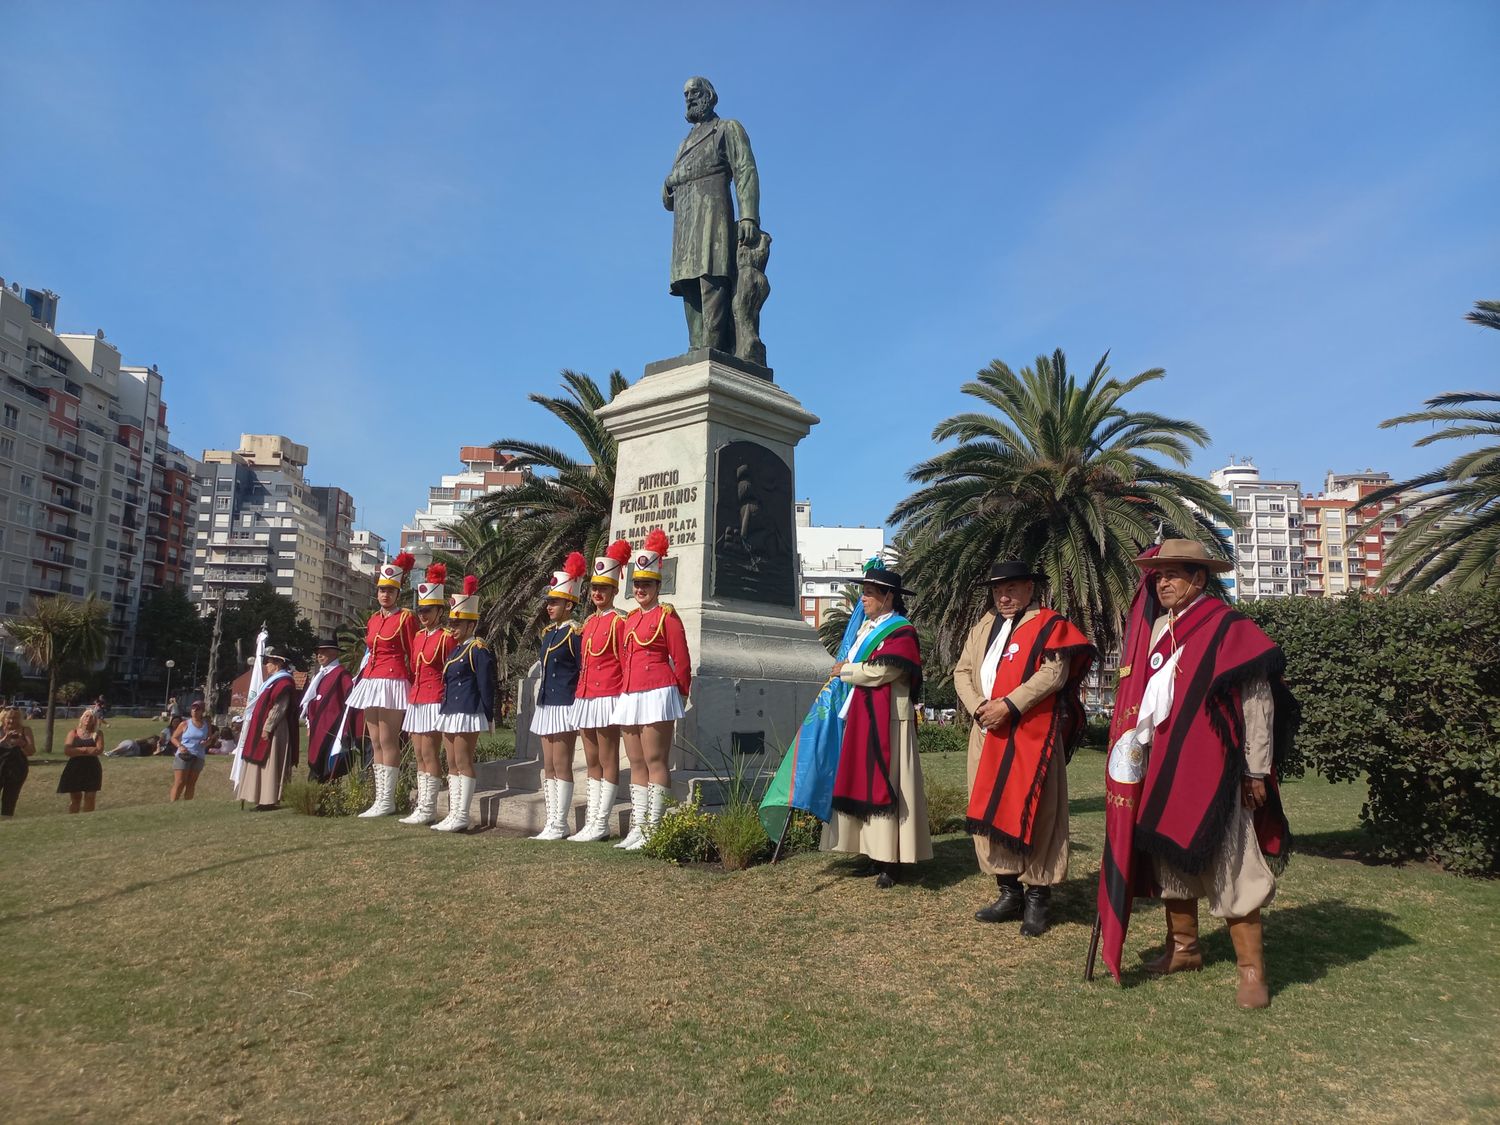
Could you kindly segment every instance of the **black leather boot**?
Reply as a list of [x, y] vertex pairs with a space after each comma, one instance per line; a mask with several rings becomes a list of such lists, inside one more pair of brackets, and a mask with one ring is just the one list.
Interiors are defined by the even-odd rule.
[[890, 889], [898, 879], [898, 866], [894, 863], [878, 863], [879, 872], [876, 876], [874, 884], [877, 889]]
[[1023, 920], [1020, 931], [1023, 936], [1034, 937], [1045, 933], [1049, 927], [1049, 911], [1051, 892], [1050, 886], [1029, 886], [1025, 888]]
[[1023, 891], [1018, 875], [997, 875], [996, 880], [1000, 890], [999, 897], [991, 904], [975, 912], [975, 920], [987, 923], [997, 923], [1012, 920], [1021, 916], [1023, 907]]

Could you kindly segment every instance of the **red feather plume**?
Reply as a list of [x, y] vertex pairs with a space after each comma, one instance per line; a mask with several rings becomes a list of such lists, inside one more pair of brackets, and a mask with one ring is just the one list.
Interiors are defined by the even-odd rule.
[[414, 566], [416, 560], [412, 554], [403, 551], [396, 556], [392, 561], [393, 565], [405, 572], [409, 573]]
[[426, 574], [426, 582], [430, 585], [442, 585], [446, 582], [447, 574], [446, 565], [440, 562], [434, 562], [427, 567]]
[[629, 562], [632, 554], [632, 547], [627, 539], [618, 539], [607, 548], [605, 552], [606, 556], [617, 563], [623, 565]]
[[658, 527], [651, 530], [647, 535], [644, 545], [645, 549], [656, 553], [663, 558], [667, 557], [669, 542], [668, 538], [664, 530]]
[[477, 576], [471, 574], [465, 576], [463, 583], [463, 593], [466, 597], [478, 593], [479, 583]]
[[583, 576], [588, 569], [586, 560], [581, 552], [574, 551], [567, 556], [563, 568], [570, 578], [576, 579]]

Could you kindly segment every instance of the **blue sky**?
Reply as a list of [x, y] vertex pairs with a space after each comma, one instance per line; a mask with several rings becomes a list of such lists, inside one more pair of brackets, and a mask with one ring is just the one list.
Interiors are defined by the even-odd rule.
[[160, 364], [175, 442], [192, 452], [233, 444], [240, 432], [281, 432], [312, 447], [311, 479], [351, 490], [363, 524], [392, 537], [465, 443], [563, 435], [525, 395], [555, 391], [560, 368], [629, 375], [686, 347], [680, 304], [665, 292], [670, 225], [659, 187], [683, 131], [681, 82], [699, 72], [716, 82], [721, 112], [746, 124], [761, 168], [763, 224], [775, 237], [763, 331], [777, 380], [823, 419], [798, 450], [798, 493], [813, 497], [817, 522], [879, 523], [906, 490], [905, 470], [932, 451], [931, 426], [966, 406], [959, 385], [994, 357], [1018, 367], [1060, 345], [1082, 373], [1108, 348], [1115, 373], [1167, 368], [1133, 405], [1199, 421], [1214, 439], [1194, 465], [1205, 474], [1234, 454], [1315, 491], [1328, 468], [1419, 472], [1443, 452], [1410, 448], [1416, 432], [1375, 428], [1437, 391], [1496, 386], [1500, 339], [1461, 320], [1477, 298], [1500, 299], [1500, 6], [1493, 3], [1039, 4], [780, 4], [687, 6], [678, 4], [21, 4], [0, 0], [0, 40], [7, 42], [0, 275], [62, 294], [61, 329], [106, 332], [130, 362]]

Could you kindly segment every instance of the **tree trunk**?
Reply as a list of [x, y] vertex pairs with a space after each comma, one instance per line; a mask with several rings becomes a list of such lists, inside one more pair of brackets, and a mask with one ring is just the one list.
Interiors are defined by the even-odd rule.
[[46, 721], [45, 755], [49, 756], [53, 753], [57, 684], [58, 673], [55, 666], [49, 669], [48, 697]]

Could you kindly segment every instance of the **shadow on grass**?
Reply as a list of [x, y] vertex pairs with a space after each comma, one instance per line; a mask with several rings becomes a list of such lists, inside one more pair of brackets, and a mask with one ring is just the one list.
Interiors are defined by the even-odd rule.
[[1372, 834], [1362, 826], [1347, 829], [1305, 834], [1294, 833], [1292, 840], [1293, 852], [1327, 858], [1355, 861], [1368, 866], [1393, 866], [1402, 864], [1402, 860], [1379, 855], [1377, 842]]
[[1069, 816], [1077, 816], [1090, 813], [1097, 813], [1105, 811], [1105, 799], [1103, 795], [1098, 796], [1070, 799], [1069, 804]]
[[[1395, 925], [1396, 914], [1331, 899], [1283, 909], [1272, 908], [1265, 913], [1264, 943], [1267, 979], [1273, 996], [1288, 986], [1316, 982], [1341, 966], [1367, 960], [1381, 951], [1415, 944], [1415, 939]], [[1227, 927], [1204, 913], [1202, 943], [1205, 968], [1236, 962]], [[1123, 984], [1130, 988], [1152, 979], [1141, 964], [1125, 970]]]
[[[281, 856], [308, 852], [314, 848], [312, 844], [238, 856], [187, 870], [178, 870], [158, 878], [141, 880], [102, 894], [30, 912], [0, 916], [0, 927], [12, 924], [57, 916], [125, 897], [142, 891], [185, 881], [198, 876], [246, 864], [259, 862]], [[372, 843], [377, 844], [384, 841], [351, 841], [344, 844], [316, 847], [320, 854], [351, 848], [367, 849]], [[393, 842], [399, 842], [399, 838], [393, 838]]]

